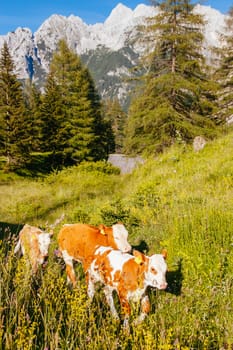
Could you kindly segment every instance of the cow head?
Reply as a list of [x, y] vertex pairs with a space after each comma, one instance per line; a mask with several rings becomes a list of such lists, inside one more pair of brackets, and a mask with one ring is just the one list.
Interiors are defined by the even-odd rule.
[[166, 276], [167, 266], [166, 262], [167, 252], [163, 251], [162, 254], [155, 254], [148, 258], [148, 270], [147, 268], [146, 278], [148, 282], [148, 285], [155, 287], [159, 289], [166, 289], [167, 287]]
[[117, 223], [112, 226], [113, 232], [114, 241], [115, 241], [117, 248], [123, 252], [127, 252], [131, 251], [132, 247], [131, 246], [128, 242], [128, 232], [125, 227], [122, 223]]
[[131, 250], [131, 246], [128, 242], [128, 232], [125, 227], [122, 223], [118, 223], [111, 226], [113, 227], [108, 227], [102, 224], [98, 227], [101, 234], [107, 237], [108, 245], [114, 248], [123, 252], [130, 252]]
[[148, 257], [141, 253], [137, 251], [134, 251], [133, 253], [135, 257], [135, 262], [140, 265], [144, 265], [145, 267], [145, 282], [148, 286], [155, 287], [159, 289], [166, 289], [167, 287], [166, 276], [167, 266], [166, 261], [167, 253], [165, 250], [160, 254], [155, 254], [149, 257]]
[[52, 230], [51, 232], [47, 233], [48, 232], [43, 232], [39, 234], [38, 235], [38, 240], [40, 255], [40, 259], [39, 263], [42, 264], [43, 264], [45, 259], [48, 255], [49, 246], [51, 241], [51, 237], [53, 234]]

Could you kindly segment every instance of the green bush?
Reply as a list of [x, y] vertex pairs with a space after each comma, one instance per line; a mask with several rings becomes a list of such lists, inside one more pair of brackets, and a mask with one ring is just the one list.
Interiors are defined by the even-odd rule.
[[78, 170], [86, 172], [101, 172], [107, 174], [116, 174], [116, 175], [120, 174], [120, 169], [114, 166], [110, 163], [106, 161], [98, 161], [96, 162], [85, 162], [81, 163], [78, 167]]

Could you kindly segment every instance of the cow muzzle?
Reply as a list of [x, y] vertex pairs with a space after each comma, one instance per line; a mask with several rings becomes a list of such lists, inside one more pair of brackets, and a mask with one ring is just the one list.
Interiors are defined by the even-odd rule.
[[156, 287], [161, 290], [165, 290], [166, 289], [168, 284], [166, 283], [168, 282], [164, 282], [164, 283], [157, 285]]
[[42, 257], [44, 258], [41, 260], [43, 260], [41, 264], [43, 269], [44, 268], [47, 266], [48, 262], [48, 254]]
[[131, 245], [126, 246], [128, 247], [124, 247], [126, 248], [122, 251], [125, 253], [129, 253], [133, 250], [132, 249]]

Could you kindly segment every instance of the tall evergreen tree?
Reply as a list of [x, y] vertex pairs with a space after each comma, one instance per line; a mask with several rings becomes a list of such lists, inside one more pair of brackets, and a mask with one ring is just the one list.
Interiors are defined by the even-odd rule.
[[94, 160], [105, 159], [110, 151], [110, 144], [109, 138], [111, 131], [109, 124], [104, 121], [102, 114], [100, 97], [97, 92], [92, 78], [87, 68], [83, 66], [79, 57], [73, 51], [69, 49], [66, 42], [63, 39], [59, 44], [58, 50], [53, 57], [50, 68], [50, 73], [53, 75], [55, 83], [59, 87], [63, 105], [64, 121], [63, 126], [63, 136], [65, 136], [65, 142], [63, 150], [65, 158], [72, 164], [78, 163], [84, 160]]
[[26, 107], [28, 118], [28, 127], [30, 131], [30, 151], [32, 152], [36, 152], [41, 151], [40, 145], [41, 131], [41, 122], [40, 118], [41, 114], [40, 112], [41, 100], [42, 95], [38, 88], [30, 81], [32, 80], [27, 80], [24, 87], [23, 91]]
[[208, 79], [204, 58], [201, 52], [203, 40], [202, 29], [204, 24], [202, 16], [193, 12], [193, 4], [188, 0], [162, 0], [159, 4], [159, 13], [149, 21], [146, 35], [149, 46], [153, 48], [146, 58], [148, 65], [144, 89], [133, 101], [130, 107], [126, 133], [125, 150], [129, 153], [154, 152], [159, 151], [173, 143], [176, 139], [181, 139], [187, 142], [192, 140], [195, 135], [199, 134], [209, 136], [215, 134], [215, 125], [211, 117], [215, 107], [214, 102], [215, 97], [214, 93], [215, 85]]
[[215, 115], [221, 120], [233, 123], [233, 7], [231, 7], [226, 18], [225, 23], [226, 24], [225, 28], [227, 34], [221, 36], [224, 44], [220, 50], [220, 67], [216, 71], [214, 76], [216, 80], [220, 82], [220, 88], [218, 94], [219, 112]]
[[29, 157], [29, 136], [26, 110], [22, 91], [22, 87], [15, 74], [14, 73], [14, 65], [6, 42], [5, 42], [1, 51], [0, 64], [0, 151], [1, 155], [5, 156], [7, 160], [6, 165], [6, 170], [14, 170], [23, 166], [27, 161]]
[[112, 127], [114, 135], [115, 141], [115, 151], [118, 152], [122, 152], [124, 136], [124, 127], [126, 122], [127, 116], [127, 115], [123, 110], [117, 98], [113, 99], [106, 99], [103, 104], [104, 106], [104, 114], [105, 118], [109, 121]]
[[49, 73], [47, 77], [45, 88], [45, 92], [42, 98], [42, 102], [40, 108], [40, 149], [45, 152], [52, 151], [52, 162], [55, 163], [50, 165], [54, 167], [57, 163], [56, 157], [60, 155], [60, 163], [63, 163], [63, 156], [61, 155], [65, 145], [65, 131], [63, 125], [66, 118], [66, 113], [63, 100], [61, 91], [61, 87], [57, 84], [52, 73]]

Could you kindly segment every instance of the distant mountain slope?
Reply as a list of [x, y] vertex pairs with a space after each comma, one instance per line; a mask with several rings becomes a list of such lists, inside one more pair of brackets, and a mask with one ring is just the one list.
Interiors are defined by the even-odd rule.
[[[129, 102], [131, 87], [128, 79], [131, 75], [131, 70], [137, 63], [139, 57], [141, 56], [145, 49], [142, 42], [138, 40], [141, 34], [138, 29], [139, 24], [145, 23], [145, 18], [157, 13], [157, 8], [140, 4], [133, 10], [119, 3], [112, 11], [110, 15], [104, 23], [99, 23], [92, 25], [88, 25], [82, 21], [82, 19], [73, 15], [66, 17], [55, 14], [48, 18], [34, 34], [29, 28], [18, 28], [14, 31], [0, 37], [0, 49], [6, 40], [15, 63], [16, 72], [20, 79], [24, 80], [30, 77], [38, 86], [42, 87], [47, 73], [53, 52], [56, 50], [58, 41], [63, 38], [67, 41], [70, 47], [74, 49], [91, 71], [97, 87], [102, 97], [118, 97], [122, 104], [126, 107]], [[210, 45], [220, 46], [218, 34], [224, 31], [224, 20], [225, 16], [218, 11], [210, 7], [197, 5], [195, 11], [204, 15], [207, 22], [205, 29], [205, 43], [203, 49], [206, 56], [210, 59]]]

